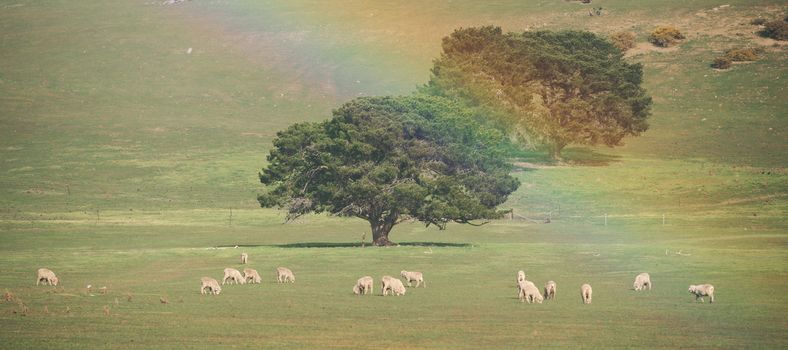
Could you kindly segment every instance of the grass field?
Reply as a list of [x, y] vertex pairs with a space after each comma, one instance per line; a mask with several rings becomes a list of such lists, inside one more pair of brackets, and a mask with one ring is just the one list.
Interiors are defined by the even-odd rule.
[[[606, 14], [589, 18], [586, 5], [565, 1], [423, 2], [194, 0], [166, 7], [157, 1], [0, 1], [0, 291], [13, 293], [17, 301], [0, 302], [0, 348], [338, 348], [522, 348], [527, 346], [565, 348], [788, 348], [788, 192], [788, 117], [786, 46], [753, 34], [752, 17], [783, 18], [787, 8], [780, 1], [594, 1]], [[275, 133], [295, 122], [326, 119], [334, 107], [356, 96], [406, 94], [427, 81], [432, 60], [440, 53], [440, 39], [457, 27], [496, 24], [507, 30], [584, 28], [604, 35], [627, 29], [636, 33], [639, 43], [628, 59], [645, 64], [645, 86], [655, 99], [650, 131], [618, 148], [568, 148], [566, 164], [551, 164], [535, 152], [514, 160], [522, 186], [504, 207], [532, 219], [553, 218], [550, 224], [504, 219], [479, 227], [451, 225], [443, 232], [411, 222], [395, 227], [391, 237], [400, 248], [356, 248], [367, 226], [361, 221], [313, 215], [283, 226], [283, 214], [259, 208], [255, 199], [261, 189], [257, 177]], [[411, 289], [402, 297], [369, 296], [352, 296], [352, 284], [361, 276], [397, 275], [402, 269], [424, 271], [427, 288]], [[224, 267], [239, 267], [240, 252], [250, 253], [249, 266], [263, 274], [262, 285], [226, 286], [220, 296], [200, 296], [198, 280], [204, 275], [220, 279]], [[558, 299], [536, 306], [516, 300], [515, 273], [522, 268], [539, 286], [549, 279], [558, 282]], [[761, 60], [716, 72], [708, 64], [728, 48], [760, 45], [766, 52]], [[659, 24], [673, 24], [689, 37], [675, 49], [654, 49], [644, 42], [649, 30]], [[694, 303], [688, 284], [713, 283], [717, 290], [715, 304]], [[63, 287], [34, 286], [35, 270], [45, 266], [58, 273]], [[274, 267], [289, 266], [297, 276], [293, 285], [274, 284]], [[635, 274], [650, 272], [655, 289], [637, 293], [631, 290]], [[582, 282], [594, 286], [594, 304], [581, 305], [578, 293]], [[106, 296], [84, 288], [108, 286]]]

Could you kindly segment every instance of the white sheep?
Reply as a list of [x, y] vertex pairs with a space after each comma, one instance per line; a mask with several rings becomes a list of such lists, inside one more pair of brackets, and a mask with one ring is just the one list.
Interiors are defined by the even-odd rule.
[[527, 279], [526, 278], [524, 271], [520, 270], [517, 274], [517, 281], [518, 283]]
[[353, 288], [353, 293], [357, 295], [364, 294], [369, 294], [373, 293], [373, 287], [374, 281], [371, 276], [365, 276], [358, 279], [356, 284]]
[[293, 272], [289, 269], [284, 267], [277, 267], [277, 279], [278, 283], [285, 283], [289, 281], [289, 282], [294, 283], [295, 279]]
[[401, 271], [401, 277], [405, 279], [407, 282], [409, 287], [413, 286], [412, 285], [411, 282], [416, 280], [416, 288], [418, 288], [420, 284], [423, 284], [426, 289], [426, 283], [423, 278], [423, 274], [421, 272], [417, 272], [413, 271], [414, 272], [404, 271], [405, 270]]
[[590, 304], [592, 301], [592, 289], [590, 285], [588, 284], [583, 284], [581, 287], [581, 297], [584, 304]]
[[394, 278], [390, 276], [384, 276], [381, 278], [382, 284], [382, 295], [387, 296], [389, 291], [394, 295], [405, 295], [406, 290], [401, 280]]
[[261, 283], [261, 278], [258, 272], [254, 269], [249, 268], [245, 268], [243, 271], [244, 275], [244, 280], [248, 283]]
[[54, 272], [46, 268], [41, 268], [37, 270], [37, 280], [36, 285], [39, 285], [39, 283], [46, 283], [49, 285], [58, 285], [59, 279], [54, 273]]
[[518, 282], [518, 297], [521, 302], [526, 302], [531, 303], [535, 302], [542, 303], [543, 298], [538, 289], [533, 282], [527, 280], [523, 280]]
[[217, 280], [209, 277], [201, 277], [201, 285], [200, 290], [201, 294], [205, 294], [207, 289], [209, 290], [208, 293], [216, 295], [220, 294], [221, 288]]
[[235, 284], [245, 284], [246, 281], [238, 270], [231, 268], [225, 268], [224, 271], [224, 276], [222, 284], [223, 286], [228, 280], [232, 280]]
[[556, 289], [556, 284], [555, 282], [551, 280], [546, 283], [544, 289], [544, 298], [547, 299], [555, 299]]
[[645, 289], [646, 286], [648, 286], [648, 289], [651, 290], [652, 284], [650, 280], [650, 275], [647, 273], [642, 273], [638, 275], [637, 275], [634, 282], [633, 286], [635, 291], [639, 291]]
[[703, 296], [710, 296], [710, 303], [714, 303], [714, 286], [710, 284], [702, 284], [700, 285], [690, 285], [688, 291], [696, 296], [696, 302], [699, 298], [704, 303]]
[[242, 253], [240, 258], [241, 260], [241, 264], [247, 264], [248, 258], [248, 254], [244, 252], [245, 253]]

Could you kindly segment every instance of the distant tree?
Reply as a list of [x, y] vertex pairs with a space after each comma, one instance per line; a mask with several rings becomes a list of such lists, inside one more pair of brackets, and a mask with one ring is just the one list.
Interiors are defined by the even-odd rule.
[[374, 245], [390, 245], [389, 234], [393, 226], [409, 218], [444, 229], [448, 222], [469, 223], [478, 220], [501, 217], [502, 213], [496, 209], [519, 185], [519, 181], [509, 175], [511, 168], [495, 146], [505, 140], [498, 130], [486, 129], [473, 121], [468, 112], [444, 99], [426, 96], [360, 98], [347, 103], [333, 112], [334, 117], [326, 122], [296, 124], [278, 134], [268, 157], [269, 165], [260, 172], [260, 180], [270, 190], [257, 198], [261, 206], [287, 209], [289, 221], [303, 214], [327, 212], [335, 215], [357, 217], [370, 222]]
[[484, 110], [496, 124], [525, 142], [547, 145], [553, 158], [560, 159], [562, 149], [569, 144], [595, 145], [600, 143], [610, 146], [620, 145], [622, 138], [628, 135], [638, 135], [648, 129], [646, 119], [650, 113], [651, 99], [642, 87], [642, 65], [625, 62], [621, 51], [606, 40], [592, 33], [579, 31], [503, 33], [499, 27], [487, 27], [460, 29], [443, 39], [441, 57], [435, 61], [431, 79], [421, 90], [429, 94], [460, 99], [469, 105]]

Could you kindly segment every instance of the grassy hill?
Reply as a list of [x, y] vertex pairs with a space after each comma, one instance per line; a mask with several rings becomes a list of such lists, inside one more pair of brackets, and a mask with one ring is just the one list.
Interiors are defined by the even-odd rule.
[[[782, 18], [787, 8], [777, 1], [594, 1], [591, 6], [572, 1], [420, 2], [194, 0], [164, 7], [159, 1], [20, 1], [0, 1], [0, 267], [0, 291], [8, 290], [19, 300], [0, 303], [0, 338], [3, 348], [164, 347], [294, 347], [513, 348], [528, 345], [577, 348], [642, 347], [786, 348], [788, 279], [788, 212], [786, 62], [785, 43], [757, 37], [751, 18]], [[357, 96], [409, 93], [427, 80], [442, 37], [459, 27], [496, 24], [506, 30], [583, 29], [605, 34], [626, 30], [636, 32], [639, 44], [628, 55], [645, 66], [645, 85], [655, 102], [650, 131], [618, 148], [568, 148], [569, 165], [548, 164], [538, 153], [515, 160], [522, 186], [505, 206], [532, 219], [552, 218], [552, 224], [501, 220], [478, 228], [452, 225], [445, 232], [407, 223], [393, 229], [392, 240], [410, 244], [390, 249], [352, 248], [369, 228], [357, 220], [312, 216], [284, 226], [281, 213], [257, 208], [258, 173], [275, 133], [295, 122], [322, 120], [341, 103]], [[395, 275], [402, 269], [422, 270], [429, 286], [398, 298], [354, 297], [349, 291], [357, 277]], [[263, 274], [263, 285], [226, 287], [221, 295], [207, 298], [197, 293], [199, 276], [221, 277], [223, 267], [237, 267], [241, 250], [250, 254], [250, 265]], [[558, 282], [558, 301], [523, 306], [515, 299], [514, 274], [522, 268], [539, 285], [550, 279]], [[708, 65], [726, 49], [746, 46], [764, 47], [763, 59], [717, 72]], [[645, 42], [649, 29], [671, 23], [689, 37], [676, 48], [656, 49]], [[695, 304], [685, 288], [696, 283], [715, 283], [718, 303]], [[49, 267], [61, 277], [63, 288], [33, 286], [36, 268]], [[629, 289], [636, 273], [650, 271], [656, 289], [638, 294]], [[288, 287], [272, 283], [275, 266], [289, 266], [298, 280]], [[580, 306], [577, 289], [586, 281], [594, 287], [594, 304]], [[85, 290], [86, 284], [109, 287], [107, 296]], [[588, 16], [588, 7], [603, 6], [604, 16]]]

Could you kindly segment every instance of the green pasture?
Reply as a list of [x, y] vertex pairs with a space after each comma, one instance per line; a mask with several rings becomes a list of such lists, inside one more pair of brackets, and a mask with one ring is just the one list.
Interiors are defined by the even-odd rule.
[[[779, 1], [593, 1], [606, 9], [602, 17], [588, 17], [588, 6], [572, 1], [423, 2], [194, 0], [163, 7], [160, 1], [15, 1], [0, 1], [0, 293], [11, 292], [16, 300], [0, 303], [0, 348], [452, 348], [784, 348], [788, 347], [788, 223], [786, 52], [784, 44], [757, 37], [749, 21], [754, 17], [783, 18], [787, 7]], [[537, 151], [512, 156], [521, 187], [502, 208], [513, 208], [517, 220], [498, 220], [479, 227], [451, 225], [444, 231], [409, 222], [393, 228], [391, 239], [403, 245], [389, 248], [357, 247], [368, 226], [359, 220], [310, 215], [284, 225], [282, 213], [261, 209], [255, 199], [261, 189], [257, 176], [276, 132], [293, 123], [328, 119], [332, 108], [356, 96], [408, 94], [427, 81], [442, 38], [457, 27], [496, 24], [508, 31], [531, 29], [584, 29], [604, 34], [625, 30], [635, 31], [639, 42], [628, 58], [644, 64], [645, 86], [655, 100], [650, 130], [616, 149], [569, 147], [564, 164], [553, 164]], [[264, 278], [261, 285], [226, 286], [218, 297], [198, 294], [200, 276], [222, 277], [224, 267], [238, 268], [241, 251]], [[558, 299], [535, 306], [516, 300], [515, 273], [522, 268], [539, 287], [549, 279], [558, 282]], [[380, 297], [379, 277], [405, 269], [424, 272], [427, 288], [411, 289], [402, 297]], [[708, 65], [727, 48], [755, 46], [765, 48], [763, 59], [717, 72]], [[653, 49], [645, 43], [648, 31], [658, 24], [673, 24], [689, 37], [675, 49]], [[715, 284], [717, 303], [696, 303], [686, 287], [701, 283]], [[375, 295], [358, 297], [350, 292], [356, 279], [366, 274], [376, 278]], [[56, 271], [63, 286], [35, 286], [35, 271], [42, 266]], [[650, 272], [655, 289], [636, 293], [631, 289], [635, 274]], [[274, 268], [287, 265], [297, 275], [295, 284], [276, 285]], [[594, 286], [593, 304], [581, 305], [578, 288], [585, 282]]]

